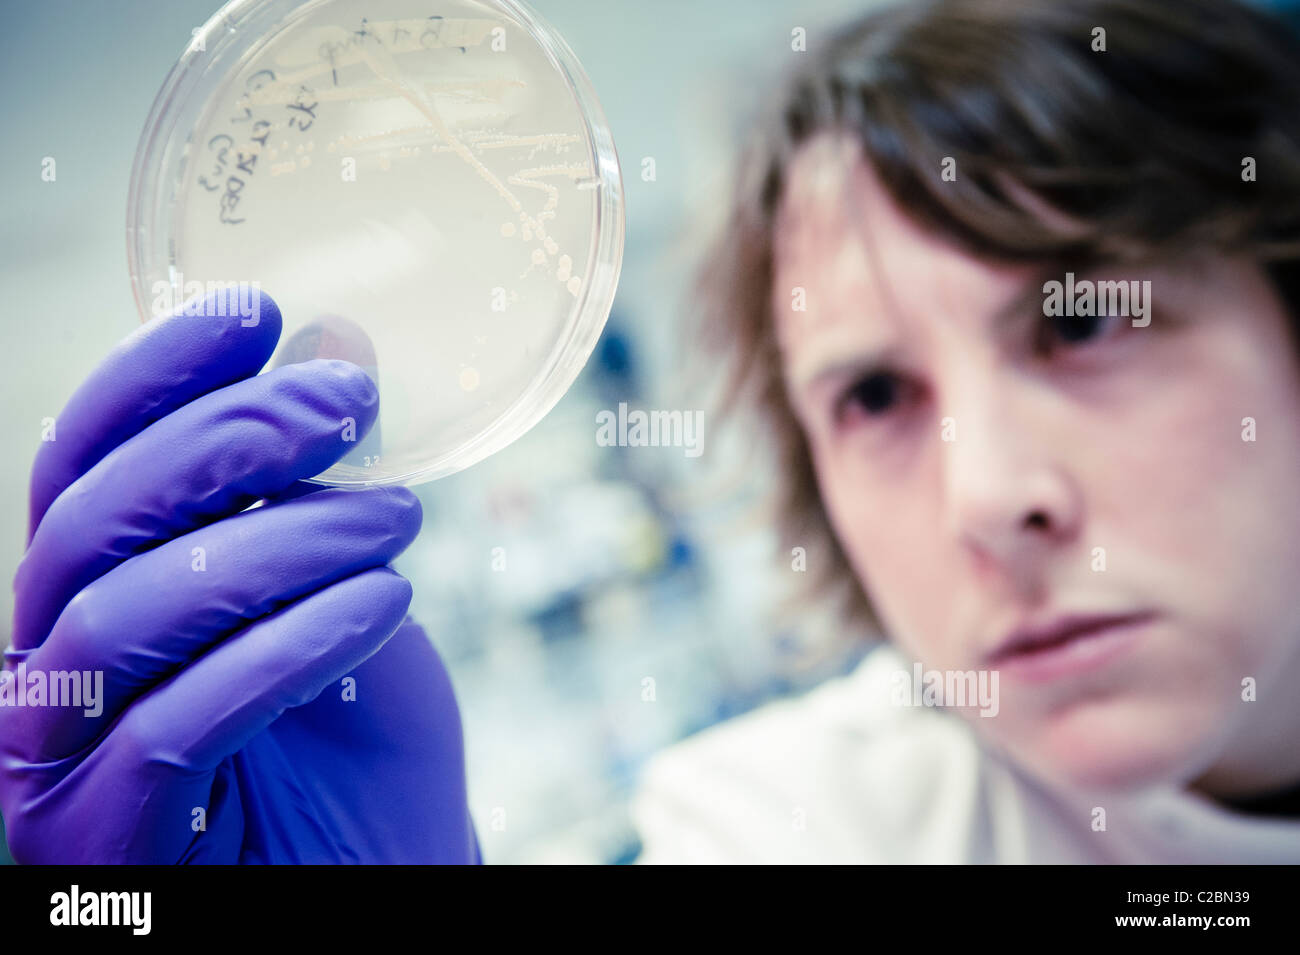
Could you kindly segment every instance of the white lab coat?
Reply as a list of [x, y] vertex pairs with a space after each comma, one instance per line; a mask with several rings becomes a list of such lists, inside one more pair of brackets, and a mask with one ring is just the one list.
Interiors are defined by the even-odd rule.
[[[896, 671], [912, 667], [893, 647], [883, 646], [871, 652], [849, 675], [824, 683], [799, 699], [779, 701], [700, 733], [663, 751], [650, 761], [631, 807], [643, 845], [641, 863], [1300, 863], [1300, 822], [1234, 813], [1185, 790], [1169, 788], [1123, 799], [1060, 795], [1049, 791], [977, 742], [973, 729], [953, 713], [890, 703], [890, 681]], [[1104, 830], [1097, 828], [1097, 806], [1105, 809]]]

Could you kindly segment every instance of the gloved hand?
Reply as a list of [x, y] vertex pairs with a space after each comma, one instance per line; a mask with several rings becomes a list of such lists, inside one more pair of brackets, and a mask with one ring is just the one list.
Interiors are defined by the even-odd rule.
[[262, 295], [257, 324], [243, 324], [232, 292], [207, 300], [204, 317], [173, 316], [149, 322], [115, 349], [73, 395], [38, 454], [31, 479], [29, 545], [15, 578], [14, 630], [0, 693], [22, 693], [30, 705], [40, 673], [47, 702], [73, 685], [52, 671], [90, 672], [88, 690], [102, 677], [102, 693], [75, 706], [0, 705], [0, 806], [12, 855], [21, 863], [478, 862], [478, 846], [467, 806], [461, 721], [447, 673], [423, 631], [407, 615], [412, 587], [386, 565], [412, 542], [423, 520], [417, 497], [404, 488], [318, 489], [299, 480], [319, 473], [350, 450], [344, 420], [353, 417], [358, 440], [376, 419], [378, 398], [371, 380], [349, 362], [318, 360], [255, 375], [273, 352], [282, 324], [277, 306]]

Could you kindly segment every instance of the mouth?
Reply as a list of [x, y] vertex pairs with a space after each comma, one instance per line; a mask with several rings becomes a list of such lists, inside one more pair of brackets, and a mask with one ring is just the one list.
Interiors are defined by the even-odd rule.
[[1029, 682], [1044, 682], [1078, 675], [1105, 666], [1126, 651], [1137, 639], [1143, 627], [1155, 618], [1153, 611], [1128, 614], [1070, 615], [1053, 618], [1045, 622], [1019, 627], [1006, 636], [985, 659], [985, 666]]

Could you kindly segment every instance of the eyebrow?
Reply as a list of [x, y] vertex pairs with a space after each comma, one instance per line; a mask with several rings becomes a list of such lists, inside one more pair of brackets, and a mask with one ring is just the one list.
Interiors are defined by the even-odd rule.
[[[1048, 281], [1064, 277], [1065, 271], [1072, 271], [1060, 262], [1052, 262], [1037, 269], [1025, 283], [1024, 288], [1007, 303], [995, 311], [991, 317], [990, 324], [996, 330], [1001, 330], [1010, 322], [1023, 316], [1030, 311], [1040, 314], [1043, 306], [1043, 286]], [[1084, 264], [1079, 271], [1079, 275], [1086, 275], [1095, 270], [1096, 266]]]
[[1147, 275], [1169, 268], [1161, 260], [1153, 258], [1139, 259], [1131, 263], [1094, 256], [1084, 257], [1075, 262], [1051, 261], [1035, 272], [1035, 276], [1016, 297], [993, 314], [991, 324], [996, 328], [1001, 328], [1009, 322], [1031, 311], [1035, 314], [1041, 314], [1045, 295], [1043, 285], [1050, 281], [1064, 282], [1067, 273], [1073, 273], [1075, 285], [1086, 282], [1111, 281], [1132, 282], [1132, 278], [1107, 279], [1106, 277], [1131, 272]]
[[[789, 378], [789, 382], [792, 392], [801, 392], [811, 390], [826, 380], [845, 376], [856, 377], [887, 365], [897, 349], [895, 345], [885, 345], [854, 356], [819, 366], [814, 373]], [[1042, 285], [1059, 273], [1062, 267], [1059, 263], [1052, 263], [1037, 270], [1026, 280], [1023, 288], [1008, 302], [996, 310], [990, 318], [990, 325], [1000, 332], [1008, 324], [1031, 310], [1036, 311], [1041, 308]]]
[[857, 378], [886, 366], [897, 348], [893, 345], [886, 345], [855, 356], [834, 361], [828, 364], [818, 364], [814, 373], [788, 378], [787, 386], [792, 398], [798, 403], [798, 397], [813, 390], [824, 382], [842, 377]]
[[[1029, 314], [1040, 314], [1044, 295], [1043, 286], [1049, 280], [1063, 280], [1066, 272], [1074, 272], [1078, 281], [1111, 271], [1119, 263], [1083, 256], [1076, 264], [1055, 260], [1049, 260], [1036, 269], [1025, 280], [1022, 289], [989, 316], [989, 326], [998, 334], [1004, 333], [1009, 325]], [[788, 378], [788, 389], [792, 397], [815, 388], [823, 382], [843, 376], [857, 378], [888, 365], [898, 348], [891, 344], [869, 350], [861, 354], [820, 366], [814, 373]]]

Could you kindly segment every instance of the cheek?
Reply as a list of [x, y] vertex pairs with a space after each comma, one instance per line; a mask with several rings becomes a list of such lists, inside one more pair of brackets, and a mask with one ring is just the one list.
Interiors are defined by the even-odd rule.
[[917, 647], [915, 635], [936, 635], [946, 633], [950, 604], [942, 597], [941, 581], [953, 581], [950, 555], [945, 552], [939, 520], [937, 490], [921, 477], [924, 470], [911, 472], [906, 481], [883, 481], [847, 454], [823, 453], [814, 455], [822, 496], [832, 525], [860, 586], [864, 589], [889, 638], [928, 662], [941, 654], [939, 646]]
[[[1213, 634], [1244, 630], [1264, 640], [1293, 603], [1292, 589], [1300, 571], [1300, 497], [1293, 486], [1300, 471], [1300, 397], [1290, 364], [1248, 337], [1206, 336], [1150, 377], [1164, 385], [1127, 408], [1115, 408], [1111, 425], [1081, 436], [1082, 445], [1099, 452], [1080, 457], [1080, 476], [1089, 500], [1091, 545], [1112, 543], [1110, 568], [1122, 581], [1147, 586]], [[1243, 417], [1256, 419], [1256, 441], [1243, 440]]]

